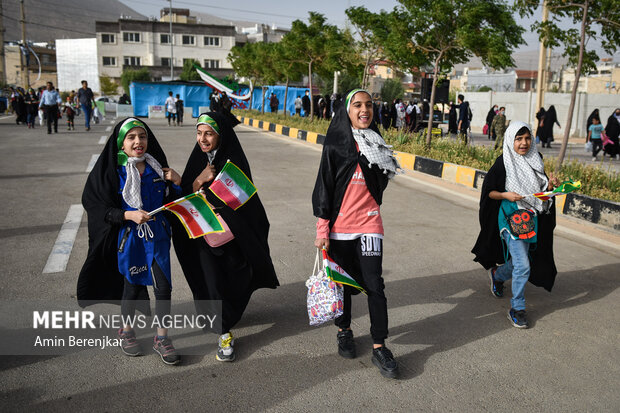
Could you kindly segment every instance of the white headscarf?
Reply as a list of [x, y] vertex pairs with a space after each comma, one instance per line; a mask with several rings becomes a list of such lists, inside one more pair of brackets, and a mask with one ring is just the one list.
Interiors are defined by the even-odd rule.
[[519, 121], [512, 121], [505, 132], [503, 146], [503, 159], [506, 172], [506, 178], [505, 187], [506, 191], [513, 192], [523, 195], [529, 195], [522, 200], [517, 202], [518, 208], [529, 209], [534, 209], [539, 213], [543, 211], [543, 201], [531, 195], [531, 194], [546, 190], [549, 181], [544, 172], [544, 164], [535, 144], [531, 145], [527, 154], [523, 155], [517, 154], [514, 149], [514, 143], [517, 132], [522, 128], [526, 126], [531, 135], [531, 127], [526, 123]]

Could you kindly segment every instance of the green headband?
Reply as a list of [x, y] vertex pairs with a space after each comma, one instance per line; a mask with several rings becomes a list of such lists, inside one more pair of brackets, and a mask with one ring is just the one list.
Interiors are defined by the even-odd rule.
[[202, 124], [204, 124], [208, 125], [213, 128], [215, 132], [219, 135], [220, 133], [219, 127], [216, 121], [208, 115], [204, 114], [202, 116], [201, 114], [197, 121], [196, 126], [197, 127]]
[[121, 127], [117, 139], [117, 149], [118, 147], [117, 157], [118, 165], [123, 166], [127, 164], [128, 157], [126, 153], [122, 149], [124, 140], [127, 133], [132, 129], [138, 127], [144, 129], [146, 132], [146, 126], [139, 120], [129, 118]]
[[354, 89], [348, 94], [345, 101], [345, 105], [347, 113], [349, 112], [350, 106], [350, 102], [352, 98], [355, 94], [359, 92], [363, 92], [371, 96], [369, 92], [363, 89]]

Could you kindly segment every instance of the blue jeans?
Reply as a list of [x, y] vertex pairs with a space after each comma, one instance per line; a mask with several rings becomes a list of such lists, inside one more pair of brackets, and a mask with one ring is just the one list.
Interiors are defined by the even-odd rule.
[[511, 307], [515, 310], [525, 310], [525, 305], [524, 290], [530, 275], [530, 265], [528, 253], [530, 244], [520, 240], [516, 240], [512, 239], [508, 231], [503, 231], [501, 234], [507, 245], [511, 258], [503, 265], [498, 267], [494, 276], [497, 281], [505, 282], [512, 278], [512, 292]]
[[92, 107], [89, 105], [81, 104], [81, 107], [85, 117], [85, 126], [86, 128], [90, 128], [90, 123], [92, 112]]

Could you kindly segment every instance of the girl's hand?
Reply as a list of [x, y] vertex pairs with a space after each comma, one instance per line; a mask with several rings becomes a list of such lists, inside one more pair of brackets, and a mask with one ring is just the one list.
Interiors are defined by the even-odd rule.
[[552, 174], [550, 174], [549, 177], [549, 182], [547, 190], [552, 190], [556, 187], [559, 186], [560, 182], [559, 179]]
[[504, 192], [503, 195], [504, 199], [509, 200], [507, 201], [515, 202], [523, 199], [523, 196], [520, 195], [514, 192]]
[[125, 211], [124, 215], [124, 219], [128, 221], [132, 221], [136, 223], [137, 224], [141, 224], [146, 222], [152, 219], [152, 217], [148, 215], [147, 211], [141, 210], [136, 210], [134, 211]]
[[324, 248], [327, 250], [329, 250], [329, 239], [321, 238], [317, 238], [314, 243], [314, 244], [318, 249], [322, 249]]
[[170, 168], [161, 168], [164, 172], [164, 178], [165, 180], [173, 182], [175, 185], [179, 186], [181, 183], [181, 178], [180, 176], [174, 169]]
[[200, 181], [201, 185], [205, 183], [210, 182], [216, 177], [216, 171], [214, 166], [210, 164], [208, 164], [206, 168], [197, 176], [196, 181]]

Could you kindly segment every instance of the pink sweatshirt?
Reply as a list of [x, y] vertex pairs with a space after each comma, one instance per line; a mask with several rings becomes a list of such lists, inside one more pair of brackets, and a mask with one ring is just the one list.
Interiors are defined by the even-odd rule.
[[[354, 235], [373, 234], [384, 235], [382, 220], [379, 206], [368, 189], [363, 173], [359, 164], [358, 164], [344, 195], [341, 207], [337, 218], [330, 232], [328, 219], [319, 218], [316, 226], [317, 230], [317, 238], [350, 239], [358, 238]], [[341, 234], [349, 234], [344, 236], [337, 236]]]

